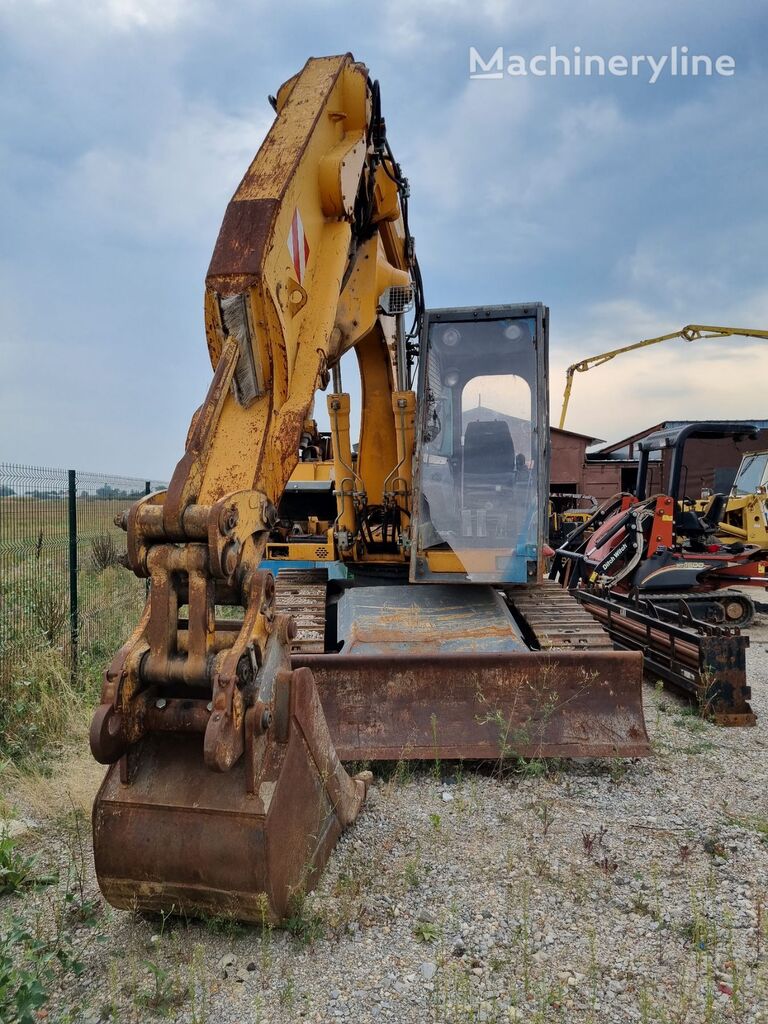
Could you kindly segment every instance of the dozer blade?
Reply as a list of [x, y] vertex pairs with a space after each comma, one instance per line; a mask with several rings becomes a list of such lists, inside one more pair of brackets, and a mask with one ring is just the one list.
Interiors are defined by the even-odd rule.
[[383, 656], [347, 654], [294, 656], [291, 664], [311, 667], [337, 754], [343, 760], [455, 759], [495, 759], [517, 757], [637, 757], [651, 754], [642, 705], [642, 656], [639, 652], [592, 651], [512, 652], [393, 653]]
[[311, 888], [344, 828], [355, 819], [364, 801], [370, 773], [351, 778], [339, 764], [310, 671], [301, 669], [278, 676], [272, 724], [228, 773], [217, 773], [204, 766], [202, 734], [149, 733], [117, 764], [111, 766], [97, 796], [93, 813], [94, 853], [99, 884], [107, 900], [115, 907], [187, 914], [230, 915], [244, 921], [277, 921], [289, 914], [292, 895]]
[[[338, 633], [344, 642], [341, 654], [293, 654], [292, 664], [312, 668], [334, 745], [342, 760], [453, 759], [495, 759], [515, 757], [634, 757], [650, 754], [642, 706], [642, 654], [612, 651], [609, 636], [556, 584], [511, 592], [528, 637], [499, 592], [488, 586], [432, 585], [428, 587], [379, 586], [344, 590], [338, 605]], [[543, 648], [530, 651], [529, 640]]]

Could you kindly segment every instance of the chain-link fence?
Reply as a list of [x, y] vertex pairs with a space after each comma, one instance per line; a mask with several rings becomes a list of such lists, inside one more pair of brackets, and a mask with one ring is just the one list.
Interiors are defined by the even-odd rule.
[[0, 463], [0, 680], [7, 679], [30, 651], [46, 646], [59, 650], [73, 668], [81, 657], [108, 659], [136, 620], [145, 599], [145, 584], [117, 562], [125, 548], [125, 533], [113, 524], [115, 516], [139, 497], [165, 486], [159, 482], [91, 473]]

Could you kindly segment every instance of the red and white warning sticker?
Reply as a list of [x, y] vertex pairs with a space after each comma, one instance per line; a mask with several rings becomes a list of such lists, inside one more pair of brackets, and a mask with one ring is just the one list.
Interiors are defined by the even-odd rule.
[[287, 242], [288, 247], [299, 284], [302, 285], [310, 250], [303, 224], [298, 208], [296, 208], [293, 214], [290, 231]]

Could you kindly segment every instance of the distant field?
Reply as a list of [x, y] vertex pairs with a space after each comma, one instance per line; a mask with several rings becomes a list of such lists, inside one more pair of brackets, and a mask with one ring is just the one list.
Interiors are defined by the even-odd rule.
[[[29, 649], [49, 644], [65, 658], [69, 658], [69, 542], [68, 503], [66, 498], [11, 497], [0, 498], [0, 678], [8, 678]], [[125, 533], [114, 525], [114, 517], [130, 505], [134, 497], [100, 498], [89, 496], [77, 499], [78, 599], [80, 653], [85, 657], [110, 657], [140, 612], [145, 596], [145, 583], [117, 563], [117, 556], [125, 552]]]
[[[4, 551], [8, 543], [35, 546], [39, 532], [43, 531], [45, 541], [54, 544], [68, 541], [68, 503], [66, 497], [54, 499], [42, 499], [25, 496], [0, 497], [0, 551]], [[78, 535], [81, 539], [95, 536], [107, 530], [114, 533], [116, 537], [124, 538], [124, 533], [113, 522], [115, 516], [130, 506], [134, 498], [97, 498], [90, 496], [76, 499]]]

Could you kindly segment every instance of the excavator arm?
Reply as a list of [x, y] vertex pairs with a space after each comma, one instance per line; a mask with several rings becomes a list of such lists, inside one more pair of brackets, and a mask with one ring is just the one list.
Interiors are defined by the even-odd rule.
[[[122, 521], [128, 532], [128, 559], [133, 571], [152, 580], [146, 627], [133, 652], [148, 642], [142, 670], [132, 673], [160, 684], [172, 678], [189, 685], [214, 684], [214, 707], [223, 701], [222, 716], [212, 718], [206, 731], [206, 762], [222, 771], [231, 766], [244, 748], [232, 650], [245, 662], [251, 649], [263, 646], [268, 630], [263, 613], [255, 611], [248, 636], [243, 633], [222, 658], [212, 608], [251, 588], [281, 493], [294, 469], [316, 391], [345, 351], [359, 344], [363, 360], [380, 367], [375, 379], [389, 414], [370, 418], [394, 428], [390, 359], [379, 320], [380, 304], [391, 300], [392, 289], [411, 290], [410, 263], [394, 167], [372, 115], [374, 98], [366, 69], [348, 56], [312, 60], [277, 93], [277, 119], [228, 206], [206, 278], [206, 331], [214, 374], [204, 402], [194, 416], [184, 454], [166, 491], [138, 501]], [[95, 737], [95, 753], [106, 761], [142, 731], [132, 708], [142, 680], [134, 678], [129, 686], [120, 665], [113, 672], [126, 699], [109, 687], [110, 705], [119, 713], [120, 729], [112, 716], [108, 741]], [[175, 619], [181, 604], [190, 606], [184, 642], [180, 646]]]
[[[406, 191], [384, 133], [376, 86], [350, 54], [309, 60], [302, 71], [283, 85], [274, 102], [277, 117], [228, 206], [206, 278], [205, 323], [213, 375], [205, 400], [193, 417], [185, 449], [167, 490], [139, 500], [119, 520], [128, 533], [128, 566], [152, 582], [140, 624], [109, 666], [90, 734], [95, 759], [112, 765], [94, 809], [95, 854], [102, 890], [115, 905], [166, 906], [173, 901], [189, 909], [222, 910], [221, 892], [237, 893], [238, 916], [259, 916], [255, 900], [267, 896], [269, 916], [282, 916], [292, 891], [320, 864], [342, 827], [355, 817], [364, 795], [366, 778], [350, 779], [337, 760], [309, 669], [290, 670], [291, 619], [275, 614], [274, 581], [259, 565], [281, 494], [296, 464], [317, 391], [345, 351], [358, 346], [376, 394], [363, 394], [381, 426], [363, 435], [358, 475], [372, 446], [389, 443], [393, 468], [398, 460], [394, 375], [406, 357], [403, 337], [391, 348], [380, 314], [407, 306], [412, 296], [415, 259], [404, 216]], [[218, 818], [207, 847], [179, 844], [198, 799]], [[237, 840], [249, 821], [248, 842], [265, 846], [257, 868]], [[289, 811], [291, 801], [271, 799], [280, 788], [292, 788], [307, 820]], [[235, 609], [227, 619], [216, 614], [223, 605]], [[224, 772], [238, 777], [217, 783]]]

